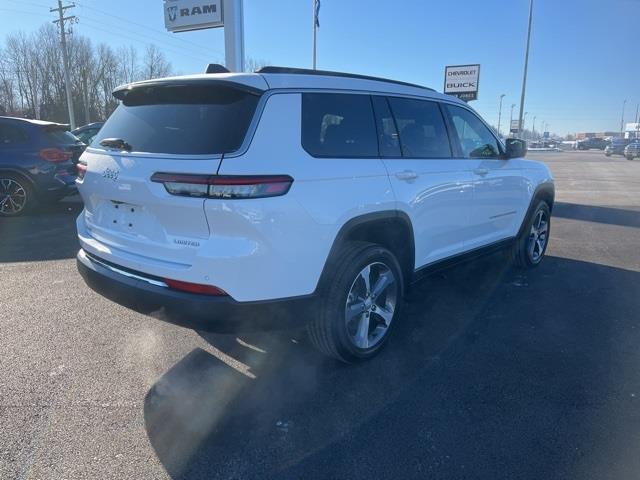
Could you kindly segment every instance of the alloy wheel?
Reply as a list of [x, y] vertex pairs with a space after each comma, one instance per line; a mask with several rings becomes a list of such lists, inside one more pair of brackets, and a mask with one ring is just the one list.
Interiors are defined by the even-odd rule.
[[0, 213], [8, 215], [15, 215], [21, 212], [25, 208], [27, 201], [27, 193], [24, 187], [14, 179], [8, 178], [0, 178]]
[[548, 238], [549, 220], [546, 212], [541, 209], [536, 214], [533, 221], [529, 237], [528, 246], [527, 251], [530, 259], [534, 264], [540, 262], [544, 253]]
[[352, 283], [345, 306], [345, 322], [349, 339], [354, 346], [360, 349], [369, 349], [380, 343], [388, 332], [395, 313], [399, 287], [392, 270], [382, 262], [375, 262], [364, 267]]

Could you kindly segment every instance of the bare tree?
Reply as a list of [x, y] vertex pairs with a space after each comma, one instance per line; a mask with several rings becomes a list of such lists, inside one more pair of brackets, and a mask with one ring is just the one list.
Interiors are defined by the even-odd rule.
[[[68, 121], [63, 65], [58, 33], [52, 24], [47, 23], [33, 33], [17, 32], [6, 36], [4, 46], [0, 44], [0, 113], [47, 119], [64, 122]], [[145, 51], [141, 61], [137, 50], [133, 47], [122, 47], [116, 51], [104, 44], [94, 46], [89, 38], [75, 34], [68, 38], [72, 99], [81, 119], [87, 122], [106, 119], [119, 103], [112, 95], [112, 91], [119, 85], [143, 79], [160, 77], [170, 75], [172, 68], [163, 53], [154, 45], [150, 45]]]
[[143, 60], [142, 71], [142, 75], [143, 79], [150, 79], [168, 76], [171, 70], [171, 65], [166, 59], [163, 53], [153, 44], [147, 46]]

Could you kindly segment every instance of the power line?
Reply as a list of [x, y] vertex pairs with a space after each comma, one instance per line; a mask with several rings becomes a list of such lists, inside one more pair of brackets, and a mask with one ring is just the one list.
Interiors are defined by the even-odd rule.
[[[128, 31], [124, 29], [129, 34], [117, 33], [118, 36], [132, 41], [146, 45], [157, 43], [162, 43], [141, 33]], [[188, 54], [178, 46], [169, 45], [163, 44], [163, 49], [170, 50], [179, 55], [198, 61], [209, 62], [211, 59], [204, 56], [196, 52], [191, 52]], [[81, 25], [87, 25], [92, 29], [98, 30], [106, 33], [113, 34], [114, 32], [105, 28], [102, 28], [102, 23], [97, 20], [83, 17], [83, 21]], [[136, 35], [145, 38], [143, 39], [132, 37], [131, 35]], [[123, 27], [118, 27], [112, 26], [115, 28], [121, 28]]]
[[[126, 18], [106, 12], [98, 8], [85, 4], [84, 0], [79, 1], [80, 8], [86, 8], [118, 20], [121, 22], [125, 22], [136, 26], [141, 27], [153, 32], [157, 35], [159, 35], [166, 39], [168, 38], [168, 32], [154, 28]], [[208, 53], [215, 53], [221, 56], [223, 53], [217, 50], [213, 50], [207, 47], [192, 41], [187, 40], [178, 36], [170, 36], [174, 39], [189, 45], [190, 46], [199, 48]]]

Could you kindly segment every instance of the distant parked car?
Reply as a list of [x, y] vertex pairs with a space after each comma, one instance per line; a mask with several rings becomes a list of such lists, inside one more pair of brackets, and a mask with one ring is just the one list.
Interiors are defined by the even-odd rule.
[[576, 150], [584, 150], [595, 149], [604, 150], [608, 144], [606, 140], [599, 138], [589, 138], [581, 140], [576, 142]]
[[629, 144], [629, 140], [620, 138], [616, 138], [611, 140], [610, 144], [605, 148], [604, 152], [607, 157], [614, 155], [624, 155], [625, 147]]
[[640, 139], [636, 139], [631, 143], [629, 143], [626, 147], [624, 151], [624, 156], [629, 160], [640, 157]]
[[76, 163], [86, 146], [68, 131], [68, 125], [44, 121], [7, 117], [0, 117], [0, 216], [19, 216], [32, 208], [40, 201], [44, 202], [57, 201], [68, 195], [75, 193]]
[[76, 128], [70, 132], [74, 135], [84, 143], [89, 145], [95, 136], [97, 134], [104, 124], [104, 122], [95, 122]]

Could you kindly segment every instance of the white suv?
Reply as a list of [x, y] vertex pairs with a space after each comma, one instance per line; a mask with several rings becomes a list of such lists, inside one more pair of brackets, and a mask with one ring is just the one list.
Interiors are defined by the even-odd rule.
[[94, 290], [124, 305], [176, 323], [200, 329], [243, 328], [267, 323], [306, 324], [313, 343], [322, 351], [345, 362], [366, 359], [379, 351], [401, 314], [403, 296], [410, 283], [437, 266], [498, 248], [511, 247], [516, 262], [525, 268], [539, 264], [547, 246], [554, 195], [553, 178], [544, 164], [523, 159], [526, 149], [520, 140], [507, 140], [506, 147], [480, 117], [462, 101], [416, 85], [359, 75], [272, 67], [248, 74], [215, 73], [147, 81], [119, 87], [113, 94], [122, 101], [81, 158], [78, 187], [86, 206], [76, 222], [80, 243], [77, 267]]

